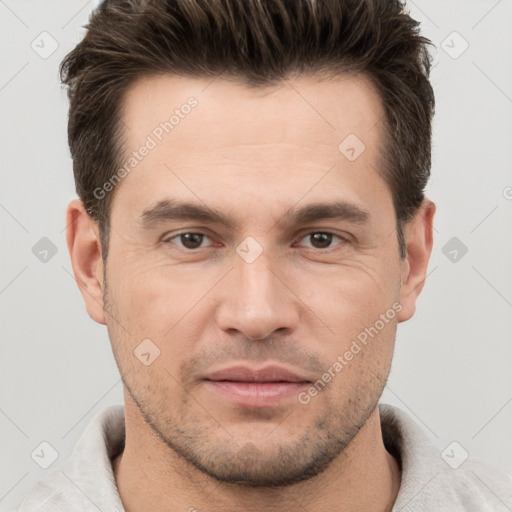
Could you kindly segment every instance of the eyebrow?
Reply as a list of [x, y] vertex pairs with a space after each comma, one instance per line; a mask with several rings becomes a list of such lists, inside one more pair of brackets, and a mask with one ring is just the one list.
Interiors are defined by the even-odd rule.
[[172, 200], [166, 199], [157, 202], [155, 205], [148, 208], [143, 211], [139, 218], [139, 225], [144, 229], [148, 229], [159, 223], [171, 220], [194, 220], [203, 222], [220, 224], [230, 228], [234, 227], [234, 223], [230, 218], [220, 211], [210, 208], [204, 205], [200, 205]]
[[[237, 226], [237, 222], [233, 219], [220, 211], [206, 206], [174, 200], [164, 199], [149, 207], [143, 211], [139, 218], [138, 223], [142, 229], [149, 229], [162, 222], [175, 220], [184, 221], [193, 220], [211, 224], [219, 224], [231, 229]], [[370, 213], [356, 205], [345, 201], [337, 201], [328, 203], [314, 203], [301, 208], [292, 207], [285, 212], [278, 224], [300, 224], [322, 220], [328, 220], [347, 221], [358, 224], [366, 223], [370, 218]]]

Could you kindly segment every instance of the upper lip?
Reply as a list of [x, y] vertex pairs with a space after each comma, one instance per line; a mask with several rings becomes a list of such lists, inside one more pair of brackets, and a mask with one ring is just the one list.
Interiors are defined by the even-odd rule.
[[256, 369], [241, 365], [228, 367], [205, 375], [205, 380], [218, 381], [253, 382], [257, 383], [266, 382], [278, 382], [282, 381], [289, 382], [309, 382], [308, 379], [282, 367], [275, 365], [271, 365]]

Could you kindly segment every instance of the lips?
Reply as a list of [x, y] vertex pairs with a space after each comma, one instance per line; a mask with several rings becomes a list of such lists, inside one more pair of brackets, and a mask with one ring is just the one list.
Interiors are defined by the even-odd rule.
[[312, 382], [305, 377], [279, 366], [271, 365], [258, 369], [251, 368], [246, 366], [235, 366], [219, 370], [206, 375], [203, 381], [207, 390], [224, 400], [227, 400], [229, 404], [247, 408], [258, 408], [276, 406], [298, 394], [306, 386]]
[[298, 383], [302, 382], [306, 383], [311, 381], [284, 368], [277, 366], [269, 366], [259, 369], [253, 369], [243, 366], [235, 366], [224, 369], [208, 374], [204, 379], [212, 381], [227, 381], [253, 383], [287, 382]]

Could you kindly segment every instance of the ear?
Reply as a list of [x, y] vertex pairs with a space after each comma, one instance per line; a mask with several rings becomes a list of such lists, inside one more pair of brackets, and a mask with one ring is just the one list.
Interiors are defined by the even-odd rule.
[[425, 199], [422, 205], [413, 219], [406, 224], [404, 234], [406, 241], [407, 254], [402, 263], [402, 272], [400, 296], [400, 302], [403, 308], [398, 315], [398, 322], [408, 321], [414, 314], [416, 301], [423, 288], [425, 280], [433, 243], [433, 221], [436, 208], [434, 203]]
[[67, 206], [66, 217], [66, 239], [75, 278], [84, 299], [87, 311], [90, 317], [98, 323], [106, 325], [103, 298], [103, 266], [99, 230], [97, 224], [87, 212], [82, 201], [74, 200]]

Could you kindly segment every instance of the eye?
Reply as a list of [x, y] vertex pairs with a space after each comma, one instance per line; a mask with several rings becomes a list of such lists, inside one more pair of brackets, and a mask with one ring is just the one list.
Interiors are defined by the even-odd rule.
[[[342, 242], [340, 243], [346, 242], [346, 240], [340, 236], [329, 232], [318, 231], [310, 233], [301, 239], [302, 240], [310, 239], [311, 245], [306, 245], [306, 247], [311, 247], [317, 249], [328, 249], [334, 247], [330, 244], [336, 239]], [[339, 243], [334, 245], [341, 245]]]
[[[172, 243], [182, 248], [190, 250], [198, 249], [204, 247], [203, 242], [210, 237], [202, 233], [190, 232], [185, 232], [173, 236], [163, 241], [166, 243]], [[176, 240], [176, 242], [172, 241]]]

